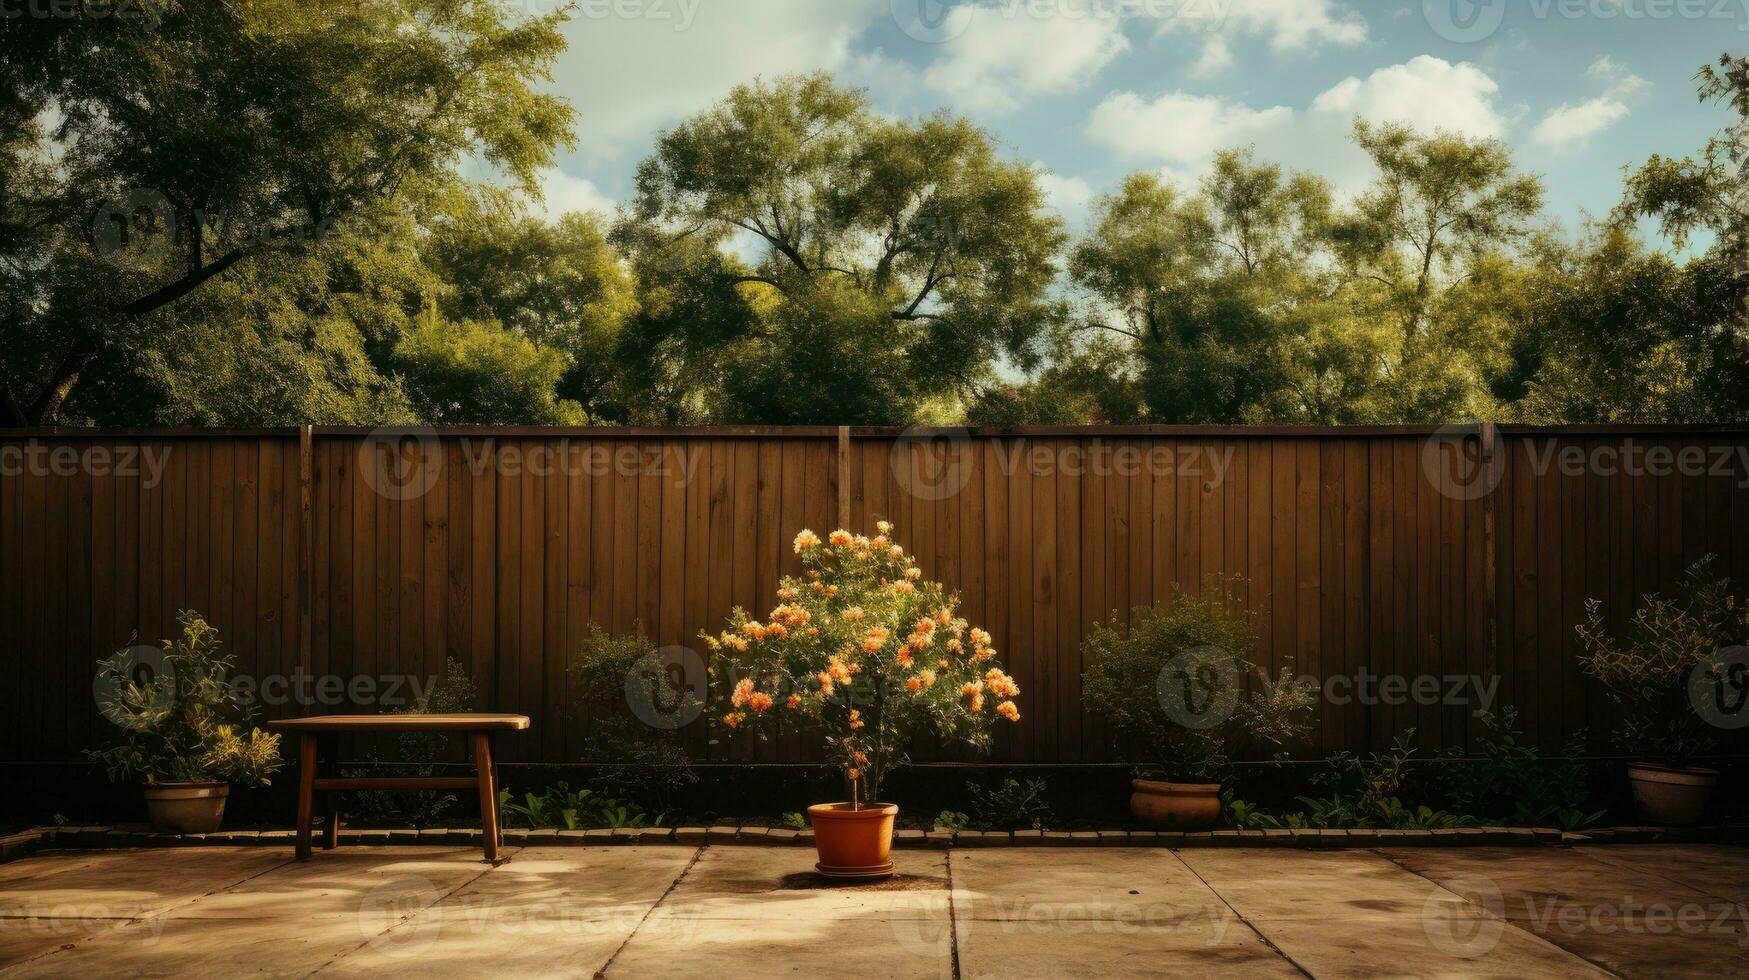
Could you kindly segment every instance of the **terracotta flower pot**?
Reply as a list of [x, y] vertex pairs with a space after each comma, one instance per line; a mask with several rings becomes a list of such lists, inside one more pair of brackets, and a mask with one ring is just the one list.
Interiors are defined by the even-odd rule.
[[1637, 811], [1644, 818], [1658, 824], [1677, 826], [1691, 826], [1701, 822], [1717, 781], [1717, 771], [1709, 768], [1673, 768], [1650, 763], [1632, 763], [1628, 769]]
[[818, 859], [816, 870], [826, 877], [846, 879], [876, 879], [891, 876], [894, 868], [890, 855], [895, 819], [899, 809], [895, 803], [873, 803], [854, 810], [849, 802], [810, 805], [808, 812], [814, 832]]
[[188, 834], [216, 832], [221, 825], [229, 789], [228, 783], [217, 781], [171, 782], [148, 784], [142, 788], [152, 826], [159, 831]]
[[1207, 830], [1218, 821], [1221, 810], [1220, 793], [1221, 783], [1196, 784], [1134, 779], [1132, 783], [1131, 812], [1138, 822], [1157, 829], [1185, 832]]

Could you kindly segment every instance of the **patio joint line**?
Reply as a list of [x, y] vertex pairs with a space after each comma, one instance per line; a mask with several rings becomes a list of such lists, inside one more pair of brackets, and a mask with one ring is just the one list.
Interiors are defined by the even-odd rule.
[[506, 848], [503, 858], [497, 864], [489, 864], [478, 873], [445, 892], [430, 904], [400, 917], [374, 936], [370, 936], [358, 944], [331, 957], [303, 977], [311, 977], [366, 947], [376, 940], [442, 904], [446, 900], [473, 884], [506, 862], [518, 848]]
[[710, 845], [706, 844], [697, 847], [694, 854], [686, 865], [644, 914], [639, 921], [593, 976], [597, 980], [605, 977], [612, 964], [628, 945], [652, 915], [684, 880]]
[[1302, 975], [1311, 980], [1315, 980], [1314, 975], [1266, 935], [1260, 929], [1241, 913], [1212, 884], [1184, 859], [1176, 848], [1168, 848], [1169, 853], [1188, 871], [1194, 876], [1243, 924], [1269, 949], [1273, 951]]
[[953, 848], [949, 847], [945, 852], [945, 866], [947, 877], [947, 892], [950, 934], [950, 967], [953, 980], [961, 980], [961, 968], [957, 932], [957, 914], [954, 899], [954, 886], [952, 860]]
[[[1505, 928], [1519, 932], [1584, 962], [1605, 975], [1621, 980], [1621, 975], [1609, 969], [1600, 963], [1577, 951], [1560, 944], [1533, 930], [1527, 929], [1515, 923], [1507, 916], [1503, 914], [1497, 918], [1504, 924]], [[1437, 888], [1463, 900], [1467, 904], [1474, 904], [1468, 898], [1448, 888], [1442, 883], [1403, 864], [1394, 856], [1378, 848], [1371, 851], [1405, 872], [1425, 880]], [[1485, 913], [1489, 913], [1485, 906], [1478, 906]], [[1504, 913], [1504, 896], [1502, 909]]]

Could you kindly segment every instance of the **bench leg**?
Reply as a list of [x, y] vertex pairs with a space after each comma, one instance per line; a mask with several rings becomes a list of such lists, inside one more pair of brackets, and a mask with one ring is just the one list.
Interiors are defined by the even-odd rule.
[[473, 738], [474, 762], [477, 770], [482, 826], [482, 840], [485, 860], [495, 865], [499, 859], [499, 844], [496, 800], [495, 769], [493, 760], [490, 733], [476, 732]]
[[305, 734], [300, 736], [299, 771], [299, 789], [295, 856], [299, 861], [311, 858], [311, 828], [313, 812], [313, 796], [317, 765], [317, 740], [314, 735]]
[[[325, 850], [331, 850], [337, 847], [338, 842], [339, 808], [340, 792], [336, 790], [325, 791], [326, 823], [323, 846]], [[340, 777], [339, 756], [339, 734], [331, 734], [322, 738], [320, 744], [322, 758], [321, 767], [323, 773], [329, 777]]]

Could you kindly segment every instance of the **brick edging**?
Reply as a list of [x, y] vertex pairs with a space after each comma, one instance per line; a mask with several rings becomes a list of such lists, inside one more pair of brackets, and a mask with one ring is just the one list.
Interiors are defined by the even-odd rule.
[[[1028, 830], [1010, 832], [897, 830], [893, 842], [897, 848], [1114, 846], [1121, 847], [1253, 847], [1342, 848], [1444, 846], [1582, 846], [1618, 843], [1749, 843], [1749, 825], [1735, 824], [1700, 828], [1612, 827], [1570, 833], [1551, 828], [1474, 827], [1436, 830], [1324, 829], [1221, 830], [1193, 833], [1117, 830], [1042, 831]], [[660, 828], [505, 830], [507, 845], [550, 846], [587, 846], [635, 844], [813, 846], [813, 830], [719, 825]], [[101, 827], [42, 828], [4, 838], [6, 861], [41, 847], [110, 848], [222, 845], [292, 846], [296, 834], [291, 830], [235, 830], [202, 835], [164, 834], [144, 829]], [[478, 828], [343, 829], [339, 832], [342, 846], [419, 844], [479, 846]]]

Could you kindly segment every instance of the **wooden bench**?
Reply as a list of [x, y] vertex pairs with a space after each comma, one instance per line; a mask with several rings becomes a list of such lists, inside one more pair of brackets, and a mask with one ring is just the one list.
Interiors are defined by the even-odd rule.
[[[478, 789], [485, 860], [496, 864], [502, 840], [497, 817], [498, 778], [492, 752], [495, 732], [527, 730], [531, 720], [525, 715], [507, 714], [433, 714], [332, 715], [270, 721], [269, 728], [300, 736], [296, 859], [303, 860], [311, 857], [314, 796], [323, 792], [327, 818], [324, 849], [333, 849], [338, 844], [339, 792], [347, 790], [409, 791]], [[342, 777], [339, 770], [338, 740], [341, 734], [383, 734], [408, 732], [460, 734], [470, 737], [476, 774], [472, 777]]]

